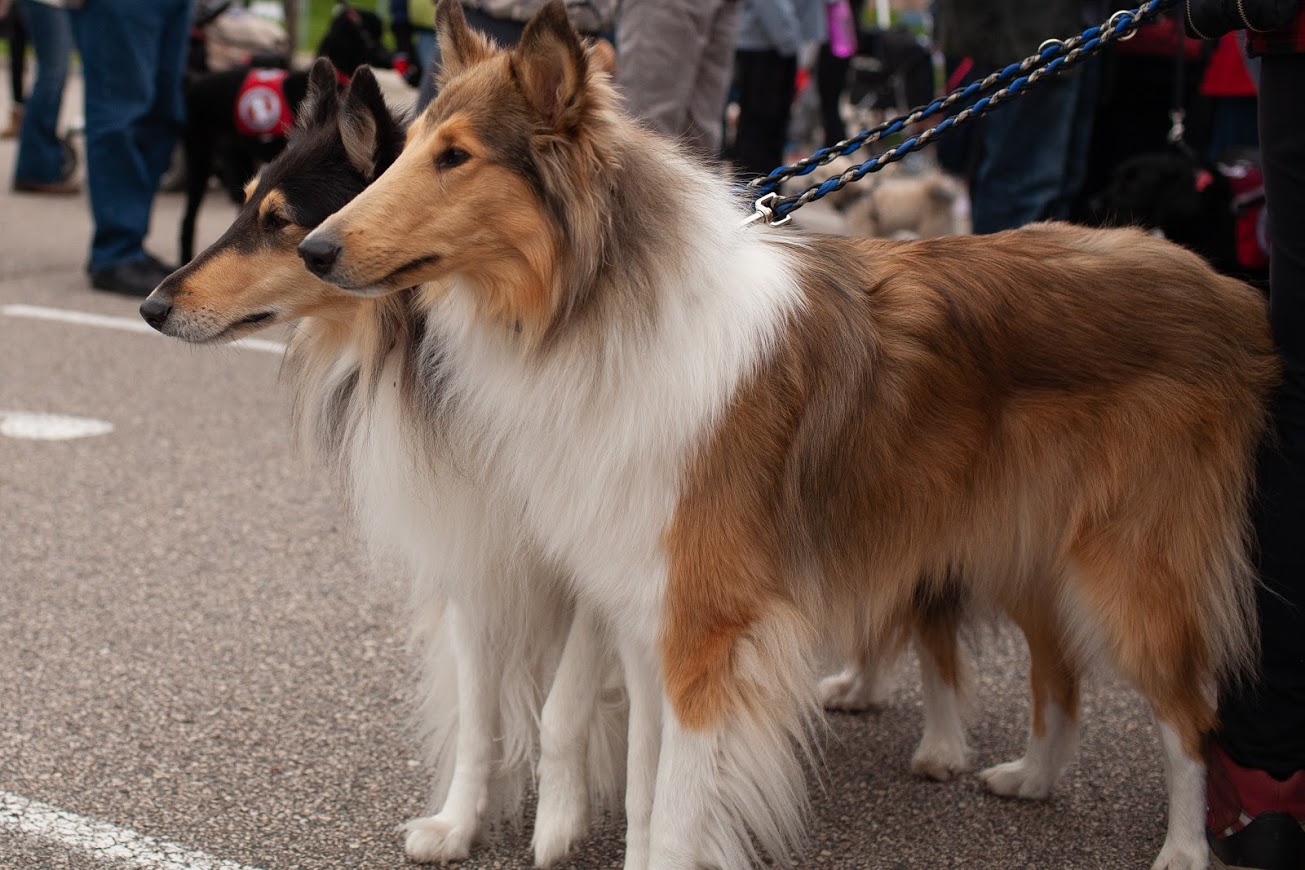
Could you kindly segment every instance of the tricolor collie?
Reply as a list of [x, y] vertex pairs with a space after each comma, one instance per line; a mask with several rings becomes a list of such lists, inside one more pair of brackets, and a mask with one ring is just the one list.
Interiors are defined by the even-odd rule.
[[[576, 594], [619, 638], [631, 704], [628, 868], [746, 867], [758, 860], [754, 843], [778, 860], [794, 858], [804, 813], [803, 746], [817, 700], [815, 664], [832, 636], [849, 656], [947, 585], [1006, 611], [1024, 631], [1032, 651], [1033, 719], [1026, 756], [984, 774], [1002, 795], [1045, 796], [1074, 749], [1080, 666], [1103, 655], [1149, 700], [1159, 724], [1169, 785], [1169, 828], [1156, 867], [1205, 867], [1202, 735], [1214, 725], [1213, 691], [1250, 668], [1257, 639], [1245, 523], [1253, 457], [1276, 368], [1262, 298], [1176, 246], [1132, 230], [1097, 231], [1050, 223], [993, 236], [900, 243], [821, 238], [739, 223], [743, 213], [727, 181], [622, 115], [606, 77], [595, 73], [559, 2], [544, 8], [512, 51], [499, 51], [468, 29], [456, 1], [438, 7], [444, 78], [439, 97], [413, 125], [404, 152], [369, 188], [306, 237], [299, 250], [317, 275], [380, 306], [405, 299], [425, 320], [449, 438], [475, 453], [498, 502], [516, 504], [532, 541], [563, 568]], [[641, 712], [664, 710], [662, 729], [648, 728]]]
[[[250, 184], [244, 209], [221, 239], [161, 285], [140, 307], [144, 318], [164, 333], [200, 344], [231, 340], [272, 323], [299, 320], [286, 360], [299, 433], [336, 471], [372, 544], [403, 559], [412, 570], [414, 607], [419, 627], [430, 631], [425, 666], [426, 725], [432, 733], [436, 778], [432, 800], [439, 812], [408, 823], [407, 852], [414, 860], [442, 862], [466, 857], [473, 842], [499, 814], [517, 814], [538, 752], [540, 781], [535, 846], [540, 867], [563, 857], [588, 827], [590, 807], [619, 794], [624, 748], [620, 682], [607, 686], [609, 649], [582, 614], [575, 613], [554, 569], [520, 534], [520, 506], [488, 498], [477, 456], [461, 449], [444, 424], [437, 383], [424, 377], [432, 362], [415, 292], [362, 301], [316, 279], [303, 268], [295, 247], [310, 229], [350, 200], [396, 158], [403, 144], [403, 129], [387, 109], [370, 69], [359, 69], [342, 99], [329, 61], [318, 61], [289, 147]], [[539, 706], [551, 680], [554, 700]]]

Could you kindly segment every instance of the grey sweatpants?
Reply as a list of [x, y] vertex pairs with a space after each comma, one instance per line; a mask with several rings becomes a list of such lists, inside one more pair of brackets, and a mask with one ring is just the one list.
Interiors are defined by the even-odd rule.
[[623, 0], [617, 23], [618, 84], [630, 113], [661, 133], [681, 138], [710, 157], [719, 156], [722, 139], [723, 115], [730, 81], [740, 9], [739, 0]]

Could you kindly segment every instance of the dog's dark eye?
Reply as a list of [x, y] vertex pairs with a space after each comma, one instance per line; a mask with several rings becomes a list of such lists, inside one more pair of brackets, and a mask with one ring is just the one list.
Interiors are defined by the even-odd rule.
[[435, 159], [435, 164], [437, 169], [444, 170], [450, 169], [461, 165], [470, 159], [470, 154], [461, 149], [454, 147], [450, 147], [441, 152]]
[[278, 231], [289, 225], [289, 220], [279, 213], [274, 211], [269, 211], [264, 213], [262, 219], [264, 227], [269, 231]]

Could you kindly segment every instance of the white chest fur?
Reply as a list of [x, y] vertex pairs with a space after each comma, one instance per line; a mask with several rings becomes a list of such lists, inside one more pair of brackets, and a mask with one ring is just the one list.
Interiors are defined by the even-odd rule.
[[[483, 448], [485, 466], [506, 498], [522, 499], [530, 529], [544, 548], [575, 574], [579, 593], [618, 622], [655, 612], [664, 586], [665, 562], [661, 541], [675, 510], [685, 464], [724, 412], [737, 386], [768, 354], [800, 297], [782, 247], [760, 241], [760, 233], [735, 233], [725, 250], [690, 252], [659, 283], [654, 318], [637, 331], [613, 322], [563, 336], [544, 356], [524, 356], [511, 336], [473, 321], [472, 286], [455, 286], [432, 319], [446, 348], [458, 434]], [[617, 625], [617, 629], [648, 630], [649, 625]]]

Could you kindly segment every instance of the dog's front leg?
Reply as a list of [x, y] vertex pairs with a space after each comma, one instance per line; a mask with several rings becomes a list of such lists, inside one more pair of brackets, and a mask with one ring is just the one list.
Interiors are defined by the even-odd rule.
[[587, 831], [589, 822], [589, 790], [587, 766], [588, 736], [603, 682], [606, 655], [593, 618], [583, 607], [577, 606], [558, 668], [542, 712], [538, 774], [538, 800], [533, 843], [536, 867], [546, 868], [563, 859]]
[[801, 842], [807, 795], [800, 761], [810, 719], [816, 710], [814, 671], [800, 620], [785, 607], [741, 625], [716, 625], [716, 630], [704, 630], [712, 621], [669, 633], [663, 644], [667, 696], [651, 834], [650, 870], [696, 870], [700, 865], [729, 870], [744, 870], [758, 864], [760, 849], [780, 864], [792, 860]]
[[625, 803], [627, 825], [624, 870], [649, 870], [651, 832], [654, 809], [654, 791], [657, 784], [663, 710], [663, 695], [660, 673], [653, 650], [628, 636], [619, 641], [619, 652], [629, 699], [629, 715], [626, 794]]
[[501, 668], [497, 653], [486, 645], [488, 633], [474, 609], [450, 605], [446, 615], [449, 620], [457, 673], [458, 717], [454, 769], [448, 794], [443, 806], [437, 814], [412, 820], [407, 823], [406, 852], [412, 861], [438, 863], [466, 858], [479, 831], [480, 817], [487, 805], [494, 736], [496, 729]]

